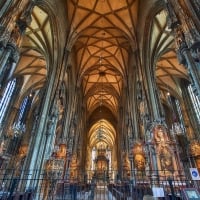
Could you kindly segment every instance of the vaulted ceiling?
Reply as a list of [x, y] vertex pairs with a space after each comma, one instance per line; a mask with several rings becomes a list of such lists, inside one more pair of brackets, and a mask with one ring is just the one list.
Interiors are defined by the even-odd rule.
[[[122, 96], [122, 89], [127, 77], [127, 69], [130, 52], [134, 51], [136, 48], [136, 42], [135, 27], [137, 23], [138, 0], [122, 0], [118, 1], [108, 0], [70, 0], [67, 5], [69, 13], [68, 16], [71, 23], [71, 38], [76, 34], [78, 39], [75, 43], [75, 47], [79, 78], [84, 94], [88, 116], [99, 116], [95, 123], [91, 128], [89, 132], [89, 142], [91, 146], [98, 146], [99, 142], [111, 147], [115, 144], [115, 130], [112, 126], [113, 124], [106, 119], [116, 118], [118, 113], [120, 97]], [[111, 112], [104, 112], [104, 110], [108, 110]]]
[[[127, 71], [128, 63], [133, 52], [138, 48], [136, 31], [139, 27], [138, 20], [139, 12], [142, 12], [139, 0], [67, 0], [66, 4], [68, 19], [70, 30], [68, 38], [75, 52], [75, 56], [77, 68], [78, 80], [83, 92], [88, 116], [100, 116], [91, 126], [88, 137], [91, 146], [96, 146], [100, 142], [111, 147], [115, 144], [116, 131], [113, 122], [117, 115], [120, 104], [120, 98], [122, 95], [122, 89], [127, 77]], [[46, 79], [48, 69], [45, 62], [44, 55], [53, 55], [53, 45], [52, 29], [47, 12], [36, 6], [33, 11], [31, 24], [26, 31], [26, 35], [23, 41], [21, 50], [22, 54], [19, 65], [15, 74], [23, 75], [26, 80], [26, 87], [34, 83], [38, 88], [42, 87]], [[180, 92], [177, 86], [179, 77], [187, 78], [187, 73], [183, 66], [179, 64], [176, 58], [176, 54], [172, 35], [166, 24], [166, 14], [162, 11], [152, 19], [152, 26], [150, 27], [149, 55], [150, 59], [154, 59], [157, 81], [159, 87], [163, 93], [170, 88], [175, 94], [180, 95]], [[45, 52], [42, 56], [41, 52]]]

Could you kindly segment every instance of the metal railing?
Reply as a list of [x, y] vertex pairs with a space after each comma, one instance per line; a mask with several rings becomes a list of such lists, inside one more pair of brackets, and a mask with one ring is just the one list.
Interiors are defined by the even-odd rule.
[[145, 195], [153, 195], [152, 188], [157, 187], [163, 188], [165, 196], [163, 199], [170, 199], [170, 193], [177, 199], [182, 199], [181, 189], [186, 188], [191, 188], [191, 187], [199, 189], [199, 181], [193, 181], [190, 176], [190, 173], [186, 174], [182, 171], [174, 171], [170, 174], [163, 171], [130, 171], [125, 173], [114, 171], [104, 171], [99, 175], [93, 171], [77, 172], [77, 178], [70, 178], [70, 173], [63, 178], [48, 178], [45, 171], [40, 174], [39, 178], [34, 178], [34, 174], [37, 174], [38, 170], [28, 171], [22, 171], [16, 174], [16, 172], [13, 168], [12, 170], [0, 170], [0, 200], [12, 199], [17, 200], [83, 200], [131, 200], [142, 200]]

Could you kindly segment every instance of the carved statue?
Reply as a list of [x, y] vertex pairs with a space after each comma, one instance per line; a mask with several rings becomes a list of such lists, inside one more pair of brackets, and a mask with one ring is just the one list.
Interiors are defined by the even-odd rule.
[[70, 165], [70, 178], [73, 179], [77, 179], [78, 175], [78, 170], [77, 172], [78, 168], [78, 164], [77, 155], [74, 154], [72, 157]]
[[171, 147], [169, 145], [169, 141], [165, 127], [162, 125], [156, 125], [154, 129], [154, 137], [156, 144], [156, 150], [158, 157], [158, 163], [160, 163], [159, 168], [159, 170], [163, 170], [165, 175], [169, 172], [171, 175], [171, 173], [174, 169], [173, 157], [173, 151]]
[[67, 149], [66, 148], [66, 144], [60, 144], [59, 147], [59, 149], [56, 153], [56, 157], [59, 158], [65, 158], [66, 156]]
[[28, 145], [22, 145], [19, 147], [18, 154], [20, 158], [23, 158], [25, 156], [26, 156], [28, 149]]
[[143, 155], [141, 154], [136, 154], [134, 157], [134, 163], [137, 170], [144, 170], [145, 168], [145, 159]]
[[200, 145], [197, 141], [193, 141], [190, 145], [190, 152], [192, 156], [197, 157], [195, 156], [200, 156]]
[[163, 126], [159, 126], [159, 125], [154, 128], [154, 133], [155, 141], [158, 143], [165, 143], [165, 141], [169, 140], [167, 139], [167, 135], [164, 127]]
[[145, 168], [145, 156], [144, 149], [142, 143], [139, 142], [135, 144], [133, 148], [134, 163], [136, 168], [136, 169], [140, 170], [144, 170]]
[[24, 162], [24, 159], [27, 153], [28, 149], [28, 145], [21, 145], [19, 148], [18, 153], [15, 158], [14, 161], [13, 165], [14, 165], [15, 170], [15, 174], [16, 176], [20, 176], [21, 174], [21, 170], [23, 166]]
[[163, 147], [165, 148], [161, 149], [160, 156], [161, 170], [167, 171], [171, 171], [169, 172], [173, 171], [173, 166], [172, 155], [170, 151], [169, 151], [167, 147]]
[[4, 141], [1, 141], [0, 146], [0, 154], [3, 154], [5, 149], [5, 146]]

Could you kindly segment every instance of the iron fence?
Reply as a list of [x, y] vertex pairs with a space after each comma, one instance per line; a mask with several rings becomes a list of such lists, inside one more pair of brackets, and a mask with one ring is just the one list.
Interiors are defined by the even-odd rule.
[[0, 170], [0, 200], [51, 200], [116, 200], [142, 200], [146, 196], [153, 196], [153, 188], [163, 188], [164, 196], [162, 199], [182, 199], [182, 194], [181, 192], [183, 188], [195, 188], [199, 190], [199, 181], [193, 181], [190, 176], [189, 171], [186, 175], [183, 171], [174, 171], [170, 174], [168, 174], [163, 171], [130, 171], [124, 174], [116, 171], [103, 171], [100, 176], [93, 171], [77, 172], [77, 178], [72, 178], [69, 171], [62, 178], [48, 177], [45, 171], [41, 173], [36, 177], [39, 171], [38, 170], [26, 171], [22, 171], [16, 174], [14, 169], [10, 170]]

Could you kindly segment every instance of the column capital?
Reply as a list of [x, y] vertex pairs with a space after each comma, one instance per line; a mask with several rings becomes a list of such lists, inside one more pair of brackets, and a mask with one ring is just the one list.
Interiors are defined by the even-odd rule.
[[0, 48], [5, 48], [9, 40], [10, 36], [11, 33], [9, 32], [7, 28], [1, 25], [0, 26]]
[[15, 43], [12, 43], [10, 42], [8, 43], [6, 48], [10, 50], [11, 52], [10, 56], [9, 57], [13, 62], [17, 63], [19, 59], [20, 53], [18, 48]]

